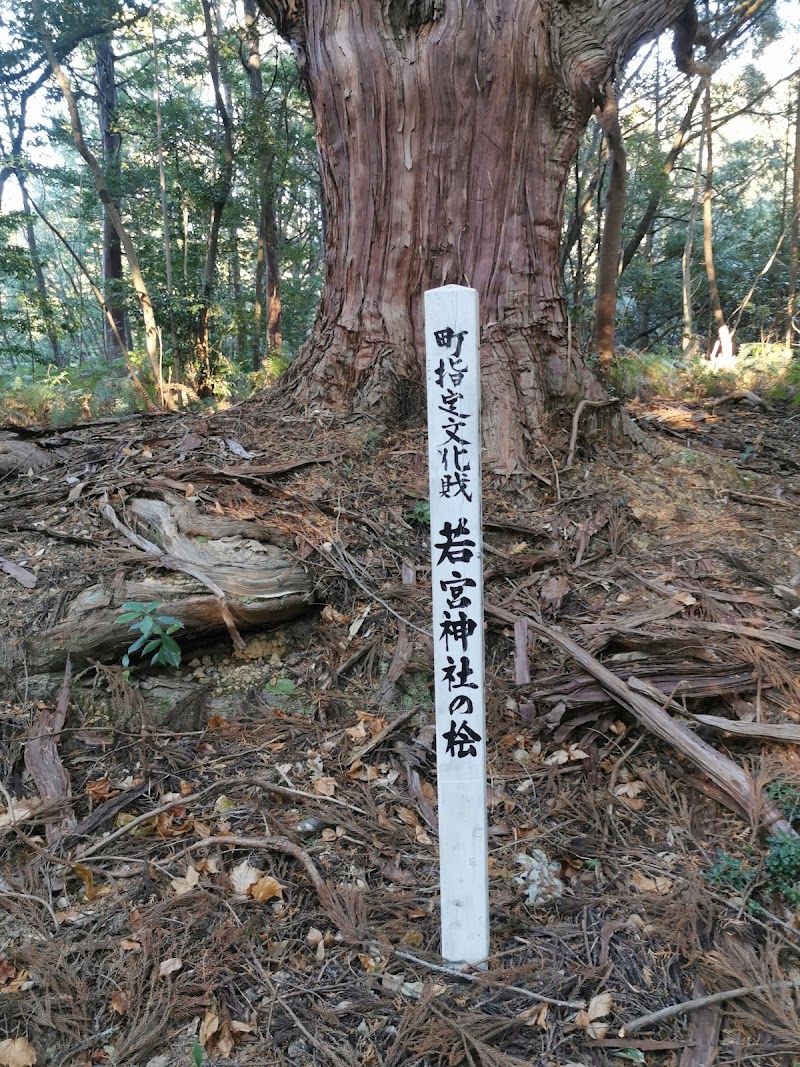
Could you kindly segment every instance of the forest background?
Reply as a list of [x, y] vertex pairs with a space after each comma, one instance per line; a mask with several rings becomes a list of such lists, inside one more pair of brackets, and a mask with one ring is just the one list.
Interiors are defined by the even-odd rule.
[[[252, 0], [237, 4], [207, 0], [124, 6], [91, 0], [80, 4], [47, 3], [45, 12], [0, 6], [0, 209], [0, 403], [7, 418], [64, 421], [156, 405], [223, 404], [272, 382], [296, 355], [312, 323], [324, 275], [325, 220], [310, 105], [290, 49], [277, 37]], [[614, 359], [600, 349], [594, 319], [603, 236], [614, 202], [616, 139], [600, 111], [584, 132], [567, 195], [560, 255], [573, 339], [590, 362], [599, 359], [622, 396], [660, 391], [702, 393], [737, 380], [775, 395], [795, 395], [800, 377], [790, 358], [800, 345], [796, 306], [800, 185], [800, 15], [792, 2], [762, 3], [709, 80], [677, 70], [668, 34], [645, 46], [616, 80], [627, 184], [619, 263]], [[734, 361], [718, 359], [724, 329], [733, 334]], [[125, 249], [109, 213], [117, 209], [129, 242]], [[83, 158], [74, 145], [76, 118], [85, 136]], [[36, 27], [43, 16], [50, 30], [44, 36]]]

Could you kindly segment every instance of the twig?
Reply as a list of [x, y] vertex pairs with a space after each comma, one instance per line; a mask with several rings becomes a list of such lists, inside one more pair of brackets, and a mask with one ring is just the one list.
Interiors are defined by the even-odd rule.
[[2, 889], [0, 892], [0, 898], [7, 897], [31, 900], [41, 904], [49, 913], [53, 921], [56, 930], [60, 930], [60, 924], [55, 912], [49, 902], [38, 896], [31, 894]]
[[218, 790], [231, 789], [242, 786], [254, 786], [281, 796], [302, 798], [337, 805], [363, 815], [368, 813], [348, 802], [331, 797], [322, 797], [316, 794], [284, 787], [256, 778], [238, 778], [234, 780], [224, 778], [193, 794], [176, 799], [140, 815], [82, 852], [75, 858], [74, 862], [81, 863], [114, 840], [134, 830], [144, 823], [179, 806], [187, 806]]
[[463, 980], [475, 983], [496, 985], [503, 989], [519, 994], [535, 1001], [573, 1010], [583, 1010], [586, 1006], [585, 1001], [564, 1001], [546, 996], [525, 988], [512, 985], [506, 985], [501, 981], [490, 978], [487, 974], [475, 975], [450, 967], [437, 965], [402, 951], [394, 949], [393, 954], [398, 957], [416, 964], [437, 973], [441, 973], [458, 980]]
[[388, 736], [420, 711], [420, 707], [415, 705], [406, 709], [399, 715], [385, 726], [378, 734], [352, 756], [352, 760], [361, 759], [376, 748], [385, 741]]
[[564, 470], [570, 469], [573, 463], [576, 449], [580, 418], [584, 410], [588, 407], [596, 408], [620, 403], [618, 399], [612, 399], [601, 401], [593, 401], [585, 399], [580, 401], [573, 415], [571, 435], [567, 459]]
[[656, 1023], [680, 1014], [692, 1012], [708, 1006], [744, 996], [782, 989], [791, 989], [800, 988], [800, 979], [789, 980], [752, 986], [743, 986], [668, 1006], [652, 1013], [638, 1017], [621, 1029], [620, 1036], [624, 1037]]
[[381, 604], [389, 613], [412, 629], [428, 637], [432, 637], [432, 632], [413, 623], [404, 617], [394, 609], [372, 589], [361, 580], [356, 573], [345, 552], [335, 544], [318, 545], [304, 536], [303, 539], [316, 550], [329, 558], [334, 557], [338, 562], [341, 570], [376, 602]]
[[215, 845], [226, 845], [238, 848], [249, 848], [280, 852], [291, 856], [303, 865], [315, 890], [319, 893], [325, 889], [325, 882], [307, 851], [284, 836], [253, 836], [241, 837], [233, 835], [219, 835], [201, 839], [191, 843], [171, 858], [173, 862], [188, 853], [204, 847]]

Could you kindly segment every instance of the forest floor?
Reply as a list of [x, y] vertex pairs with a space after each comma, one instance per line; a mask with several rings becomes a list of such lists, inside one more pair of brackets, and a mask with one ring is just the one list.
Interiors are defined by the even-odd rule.
[[[800, 415], [741, 403], [661, 401], [634, 411], [662, 452], [614, 450], [581, 422], [576, 461], [566, 470], [570, 423], [549, 433], [526, 474], [484, 477], [487, 614], [491, 948], [487, 967], [453, 974], [438, 957], [438, 880], [425, 434], [314, 414], [288, 416], [265, 397], [216, 415], [146, 417], [19, 434], [55, 462], [0, 479], [0, 623], [4, 668], [0, 725], [0, 1063], [51, 1065], [408, 1065], [623, 1065], [792, 1067], [800, 1057], [800, 850], [767, 840], [758, 798], [774, 797], [790, 819], [800, 811], [800, 626]], [[72, 681], [59, 700], [60, 672], [34, 678], [27, 657], [87, 585], [108, 588], [155, 568], [101, 513], [105, 494], [116, 507], [166, 489], [205, 513], [261, 524], [314, 576], [316, 604], [303, 616], [232, 646], [227, 634], [197, 645], [178, 632], [184, 660], [177, 669], [72, 662]], [[677, 718], [747, 771], [755, 800], [748, 811], [665, 741], [657, 739], [533, 623], [565, 633], [621, 679], [649, 682]], [[746, 994], [639, 1023], [648, 1014], [740, 986]], [[692, 717], [724, 717], [731, 729]]]

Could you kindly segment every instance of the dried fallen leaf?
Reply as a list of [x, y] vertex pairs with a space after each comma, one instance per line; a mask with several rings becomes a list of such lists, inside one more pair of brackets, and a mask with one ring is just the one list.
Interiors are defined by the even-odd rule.
[[424, 942], [424, 936], [422, 930], [416, 928], [412, 928], [407, 931], [402, 938], [402, 943], [418, 948], [422, 946]]
[[312, 926], [308, 931], [306, 938], [308, 944], [314, 948], [324, 941], [324, 934], [318, 929]]
[[183, 966], [183, 959], [176, 957], [165, 959], [160, 965], [158, 975], [161, 978], [166, 977], [180, 970]]
[[243, 1021], [233, 1020], [229, 1023], [230, 1029], [233, 1033], [253, 1033], [255, 1028], [250, 1024]]
[[126, 951], [140, 952], [142, 947], [138, 941], [125, 939], [120, 942], [120, 948]]
[[560, 749], [544, 760], [545, 764], [550, 765], [564, 765], [570, 762], [574, 762], [590, 758], [587, 753], [579, 748], [577, 744], [572, 744], [566, 749]]
[[587, 1013], [590, 1021], [594, 1021], [604, 1017], [610, 1013], [613, 1000], [611, 992], [606, 992], [592, 996], [587, 1009]]
[[614, 790], [615, 795], [622, 797], [626, 797], [630, 798], [637, 797], [646, 787], [644, 782], [640, 780], [631, 780], [618, 785]]
[[200, 879], [200, 873], [193, 865], [188, 866], [185, 876], [172, 879], [171, 884], [177, 895], [183, 895], [189, 892], [196, 887]]
[[548, 1008], [547, 1004], [535, 1005], [523, 1011], [517, 1015], [517, 1020], [530, 1027], [536, 1027], [543, 1030], [547, 1030], [548, 1026], [547, 1022]]
[[318, 795], [330, 797], [334, 796], [336, 789], [336, 780], [331, 777], [318, 777], [313, 780], [312, 785], [313, 792]]
[[33, 1067], [37, 1061], [37, 1055], [35, 1049], [25, 1037], [19, 1037], [0, 1041], [0, 1067]]
[[127, 996], [121, 990], [117, 990], [110, 996], [110, 1006], [111, 1010], [120, 1015], [126, 1014], [129, 1006], [129, 1001]]
[[254, 883], [250, 888], [250, 895], [256, 900], [263, 902], [273, 899], [282, 899], [283, 895], [283, 886], [270, 876], [264, 876]]
[[417, 825], [415, 828], [415, 843], [420, 845], [427, 846], [432, 844], [431, 840], [427, 833], [421, 825]]
[[332, 605], [328, 604], [322, 609], [321, 616], [322, 621], [327, 624], [348, 622], [350, 617], [339, 612]]
[[674, 594], [673, 599], [679, 603], [688, 606], [692, 606], [698, 603], [697, 599], [693, 595], [688, 592], [679, 592]]
[[355, 742], [362, 742], [366, 740], [367, 736], [367, 731], [363, 722], [359, 722], [355, 727], [346, 728], [345, 732], [350, 739]]
[[232, 889], [237, 893], [243, 895], [247, 895], [250, 887], [260, 880], [264, 875], [263, 871], [250, 865], [248, 861], [244, 860], [233, 869], [230, 874], [230, 880]]
[[411, 809], [398, 805], [396, 809], [396, 813], [400, 821], [404, 824], [411, 827], [415, 827], [419, 825], [419, 816]]
[[578, 1012], [574, 1023], [578, 1028], [586, 1030], [587, 1036], [595, 1040], [602, 1040], [608, 1031], [609, 1023], [597, 1021], [609, 1014], [612, 1004], [612, 994], [607, 992], [595, 996], [591, 999], [587, 1008]]
[[107, 799], [111, 796], [117, 794], [119, 791], [114, 789], [112, 781], [108, 777], [104, 777], [89, 782], [86, 787], [86, 792], [93, 801], [101, 801]]
[[231, 1028], [227, 1022], [222, 1024], [216, 1046], [216, 1052], [224, 1059], [230, 1059], [231, 1053], [233, 1051], [235, 1042], [231, 1032]]
[[205, 1013], [199, 1029], [198, 1040], [199, 1044], [205, 1048], [209, 1039], [219, 1028], [219, 1018], [216, 1012], [209, 1008]]
[[664, 876], [658, 876], [651, 878], [638, 871], [634, 871], [632, 878], [633, 882], [636, 888], [643, 892], [656, 893], [660, 895], [668, 895], [672, 890], [674, 886], [673, 880]]

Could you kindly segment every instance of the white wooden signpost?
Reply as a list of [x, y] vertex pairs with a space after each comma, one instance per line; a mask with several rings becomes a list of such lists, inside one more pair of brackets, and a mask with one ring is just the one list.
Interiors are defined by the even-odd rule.
[[482, 537], [480, 442], [479, 320], [477, 291], [451, 284], [425, 293], [433, 618], [441, 903], [441, 949], [444, 960], [477, 964], [489, 955], [489, 947]]

